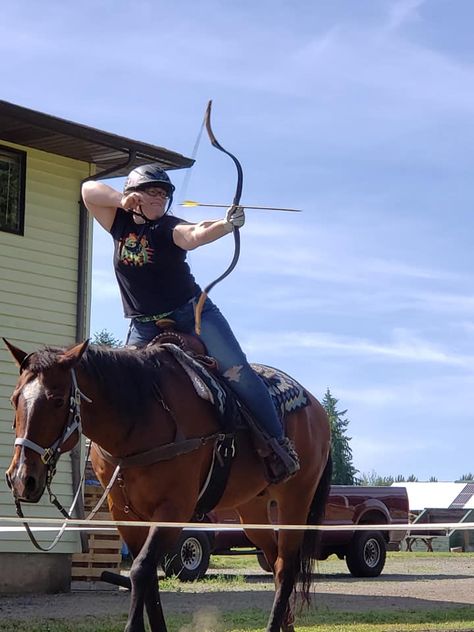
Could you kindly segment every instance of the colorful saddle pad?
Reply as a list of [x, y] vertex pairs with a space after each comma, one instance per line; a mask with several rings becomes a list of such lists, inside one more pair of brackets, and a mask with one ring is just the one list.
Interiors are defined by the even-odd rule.
[[[230, 395], [228, 386], [224, 386], [219, 378], [208, 371], [204, 365], [175, 345], [170, 343], [162, 344], [173, 356], [189, 377], [198, 395], [214, 404], [221, 418], [227, 418], [229, 414], [229, 408], [234, 408], [229, 401]], [[266, 385], [280, 420], [287, 414], [304, 407], [309, 403], [309, 399], [303, 387], [295, 380], [282, 371], [271, 367], [259, 364], [251, 364], [252, 369], [257, 373]]]

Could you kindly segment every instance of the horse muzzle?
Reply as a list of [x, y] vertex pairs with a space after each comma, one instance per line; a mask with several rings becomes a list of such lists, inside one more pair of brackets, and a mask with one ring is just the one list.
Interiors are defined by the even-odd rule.
[[46, 477], [44, 473], [38, 473], [22, 464], [15, 467], [10, 466], [5, 475], [6, 482], [16, 500], [29, 503], [37, 503], [42, 496], [45, 488], [46, 481]]

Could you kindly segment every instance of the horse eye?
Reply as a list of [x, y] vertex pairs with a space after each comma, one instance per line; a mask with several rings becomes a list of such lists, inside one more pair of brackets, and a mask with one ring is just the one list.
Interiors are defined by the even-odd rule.
[[60, 408], [63, 407], [64, 403], [64, 398], [60, 396], [58, 396], [53, 398], [53, 403], [56, 408]]

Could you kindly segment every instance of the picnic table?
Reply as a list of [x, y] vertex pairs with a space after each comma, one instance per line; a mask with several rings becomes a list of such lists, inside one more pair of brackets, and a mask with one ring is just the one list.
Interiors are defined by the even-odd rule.
[[413, 551], [412, 547], [417, 542], [421, 542], [425, 545], [428, 552], [433, 552], [433, 540], [438, 536], [434, 535], [416, 535], [414, 536], [406, 536], [405, 540], [406, 542], [406, 551]]

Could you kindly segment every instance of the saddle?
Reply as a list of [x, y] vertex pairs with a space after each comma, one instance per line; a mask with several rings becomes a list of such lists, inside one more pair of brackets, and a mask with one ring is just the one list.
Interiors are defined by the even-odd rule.
[[181, 332], [175, 329], [175, 322], [170, 319], [162, 319], [156, 322], [157, 327], [162, 331], [148, 343], [147, 348], [158, 345], [167, 349], [188, 375], [198, 395], [214, 404], [219, 414], [221, 428], [227, 431], [235, 432], [236, 430], [249, 427], [252, 432], [257, 450], [264, 449], [265, 440], [269, 438], [256, 425], [251, 415], [222, 378], [219, 373], [217, 360], [213, 357], [208, 355], [204, 343], [198, 336]]
[[[218, 413], [221, 428], [227, 438], [216, 448], [217, 458], [213, 460], [214, 468], [221, 471], [214, 476], [210, 474], [210, 486], [217, 481], [217, 487], [222, 487], [219, 493], [223, 493], [233, 457], [235, 454], [234, 437], [237, 430], [248, 429], [255, 450], [262, 461], [266, 479], [270, 482], [277, 482], [282, 480], [281, 464], [274, 454], [279, 447], [276, 440], [257, 424], [253, 417], [220, 375], [217, 360], [209, 356], [201, 339], [192, 334], [187, 334], [176, 330], [174, 321], [170, 319], [162, 319], [156, 322], [160, 333], [146, 346], [149, 348], [158, 345], [165, 348], [188, 375], [198, 395], [212, 403]], [[307, 405], [309, 400], [305, 391], [296, 381], [281, 371], [260, 364], [251, 364], [252, 369], [260, 376], [267, 388], [284, 427], [285, 415]], [[215, 493], [211, 494], [210, 505], [202, 491], [199, 506], [205, 508], [199, 513], [207, 513], [217, 502]]]
[[156, 321], [156, 326], [161, 332], [148, 343], [147, 347], [169, 343], [174, 344], [186, 352], [191, 354], [204, 361], [205, 365], [209, 360], [209, 366], [213, 367], [217, 371], [217, 363], [214, 359], [207, 356], [207, 351], [201, 339], [195, 335], [177, 331], [175, 322], [171, 319], [164, 318]]

